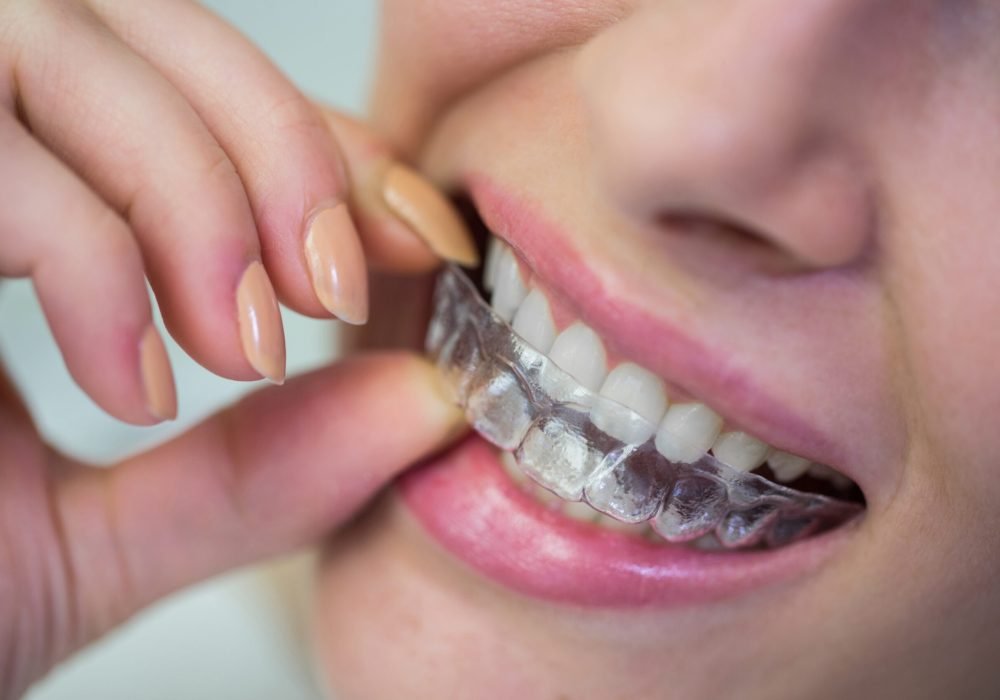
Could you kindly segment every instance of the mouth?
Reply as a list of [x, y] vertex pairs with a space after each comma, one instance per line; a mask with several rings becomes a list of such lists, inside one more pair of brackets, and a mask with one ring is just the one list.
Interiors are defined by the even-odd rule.
[[[466, 562], [518, 590], [548, 598], [598, 605], [692, 600], [724, 596], [763, 581], [781, 579], [809, 569], [846, 536], [864, 513], [865, 498], [857, 483], [838, 467], [795, 453], [779, 440], [766, 441], [740, 426], [770, 422], [757, 416], [725, 414], [671, 378], [653, 372], [586, 324], [548, 279], [485, 226], [474, 207], [462, 206], [486, 249], [485, 264], [468, 278], [456, 268], [446, 268], [439, 280], [426, 348], [445, 374], [477, 435], [434, 463], [409, 473], [400, 483], [404, 499], [428, 531]], [[498, 545], [484, 548], [483, 536]]]

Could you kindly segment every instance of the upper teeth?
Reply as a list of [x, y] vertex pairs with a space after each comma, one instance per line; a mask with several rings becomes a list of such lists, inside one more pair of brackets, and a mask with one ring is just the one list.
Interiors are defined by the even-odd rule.
[[556, 328], [551, 315], [548, 300], [538, 289], [533, 289], [526, 297], [517, 310], [512, 322], [513, 329], [527, 342], [540, 352], [548, 353], [552, 346], [556, 336]]
[[[549, 301], [541, 289], [526, 284], [515, 256], [507, 245], [493, 237], [487, 256], [484, 271], [484, 286], [492, 291], [492, 306], [498, 315], [511, 322], [515, 332], [585, 387], [599, 395], [591, 410], [591, 420], [608, 435], [628, 443], [641, 444], [652, 437], [657, 450], [671, 461], [689, 463], [699, 460], [709, 449], [722, 462], [740, 471], [752, 471], [767, 461], [778, 481], [791, 482], [806, 472], [839, 483], [850, 481], [830, 468], [819, 469], [804, 458], [771, 448], [760, 440], [740, 430], [723, 431], [724, 420], [705, 404], [698, 402], [669, 403], [663, 382], [652, 372], [632, 362], [622, 362], [609, 371], [603, 341], [590, 327], [579, 321], [572, 322], [559, 333], [554, 322]], [[630, 419], [618, 406], [623, 406], [645, 418], [647, 426]]]
[[[661, 380], [649, 371], [631, 362], [625, 362], [616, 366], [606, 377], [600, 389], [600, 396], [623, 405], [639, 414], [654, 426], [662, 419], [667, 407], [667, 397]], [[615, 412], [613, 404], [599, 400], [591, 410], [591, 420], [604, 432], [624, 442], [640, 444], [652, 437], [654, 429], [623, 418], [620, 412]]]
[[493, 273], [493, 281], [494, 286], [492, 304], [497, 314], [506, 321], [511, 321], [516, 311], [527, 295], [528, 291], [522, 278], [518, 263], [509, 248], [504, 247], [496, 257]]
[[607, 374], [605, 350], [602, 341], [591, 328], [580, 322], [575, 322], [560, 333], [556, 338], [547, 354], [553, 362], [579, 382], [583, 386], [594, 392], [599, 390]]

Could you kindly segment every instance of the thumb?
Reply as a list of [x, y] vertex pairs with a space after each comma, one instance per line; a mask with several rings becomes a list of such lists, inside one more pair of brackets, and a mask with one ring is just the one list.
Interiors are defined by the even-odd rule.
[[353, 357], [329, 368], [295, 378], [284, 387], [264, 389], [168, 443], [107, 470], [73, 470], [56, 491], [79, 610], [94, 638], [144, 605], [173, 590], [238, 565], [302, 545], [346, 521], [397, 474], [458, 436], [463, 424], [460, 412], [446, 399], [436, 371], [425, 361], [411, 354], [397, 353]]

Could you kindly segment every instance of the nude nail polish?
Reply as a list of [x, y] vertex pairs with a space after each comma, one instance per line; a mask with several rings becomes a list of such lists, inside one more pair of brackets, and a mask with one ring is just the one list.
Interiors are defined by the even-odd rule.
[[367, 271], [365, 259], [358, 234], [355, 228], [346, 205], [342, 203], [322, 210], [312, 218], [305, 241], [305, 255], [313, 287], [318, 299], [329, 312], [341, 320], [356, 325], [364, 324], [367, 320], [369, 309]]
[[384, 173], [382, 183], [382, 197], [388, 209], [401, 220], [429, 246], [431, 250], [441, 258], [471, 267], [478, 265], [479, 259], [478, 253], [471, 237], [455, 209], [439, 190], [420, 174], [405, 165], [394, 163]]
[[244, 353], [251, 366], [264, 377], [277, 384], [283, 383], [285, 376], [285, 345], [282, 321], [275, 293], [263, 265], [256, 261], [249, 265], [243, 274], [237, 289], [237, 301], [240, 336]]
[[159, 420], [171, 420], [176, 418], [177, 406], [175, 385], [170, 364], [163, 341], [155, 327], [150, 325], [142, 336], [139, 348], [141, 374], [147, 409], [153, 417]]

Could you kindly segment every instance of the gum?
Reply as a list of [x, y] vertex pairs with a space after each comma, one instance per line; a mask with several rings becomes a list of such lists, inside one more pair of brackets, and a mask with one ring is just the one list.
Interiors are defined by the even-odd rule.
[[452, 387], [456, 402], [463, 408], [472, 427], [490, 443], [513, 454], [520, 468], [536, 482], [565, 500], [584, 501], [597, 510], [625, 523], [649, 522], [655, 532], [670, 542], [688, 542], [712, 532], [727, 549], [757, 546], [779, 547], [846, 522], [863, 510], [858, 504], [800, 491], [771, 482], [759, 475], [736, 471], [707, 454], [693, 464], [672, 463], [656, 451], [651, 438], [640, 444], [625, 443], [604, 433], [590, 420], [590, 410], [600, 399], [602, 411], [612, 411], [637, 429], [627, 434], [652, 435], [656, 427], [626, 407], [594, 394], [526, 343], [484, 301], [470, 280], [454, 265], [443, 269], [435, 290], [434, 311], [426, 337], [426, 349]]

